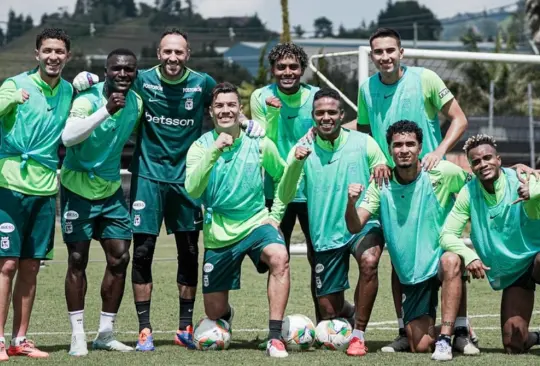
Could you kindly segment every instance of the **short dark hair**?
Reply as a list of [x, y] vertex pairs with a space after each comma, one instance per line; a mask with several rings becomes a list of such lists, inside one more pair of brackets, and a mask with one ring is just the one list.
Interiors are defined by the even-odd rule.
[[40, 32], [36, 37], [36, 49], [39, 50], [44, 40], [49, 39], [57, 39], [63, 41], [67, 50], [69, 53], [71, 44], [70, 39], [66, 32], [60, 28], [46, 28]]
[[325, 87], [326, 88], [322, 88], [316, 92], [314, 96], [313, 103], [316, 101], [325, 97], [328, 97], [337, 100], [339, 103], [341, 109], [342, 105], [342, 99], [339, 93], [335, 90], [334, 89]]
[[136, 61], [137, 59], [137, 58], [135, 54], [130, 49], [124, 48], [117, 48], [109, 53], [106, 60], [109, 61], [110, 58], [114, 56], [131, 56], [135, 58]]
[[399, 47], [401, 47], [401, 39], [400, 34], [394, 29], [390, 28], [386, 28], [382, 27], [384, 28], [379, 28], [370, 36], [369, 41], [370, 47], [372, 46], [372, 42], [374, 39], [386, 37], [390, 37], [396, 39], [397, 42]]
[[216, 97], [220, 94], [231, 93], [235, 93], [238, 98], [239, 102], [240, 100], [240, 95], [236, 86], [233, 84], [229, 82], [223, 82], [216, 85], [215, 86], [212, 90], [212, 101], [214, 101]]
[[187, 32], [183, 31], [180, 29], [176, 27], [170, 27], [165, 29], [160, 38], [160, 40], [161, 40], [168, 35], [179, 35], [183, 37], [186, 41], [187, 42], [188, 41], [188, 37]]
[[468, 155], [469, 151], [481, 145], [489, 145], [496, 149], [497, 143], [496, 145], [496, 141], [493, 136], [488, 135], [484, 134], [478, 134], [468, 138], [465, 143], [463, 149], [466, 153]]
[[306, 53], [303, 48], [291, 42], [285, 43], [279, 43], [273, 47], [268, 55], [268, 59], [272, 69], [276, 63], [280, 60], [287, 57], [291, 57], [296, 58], [300, 65], [303, 71], [307, 68], [308, 58]]
[[394, 135], [397, 134], [414, 133], [419, 144], [422, 144], [423, 140], [423, 132], [421, 128], [414, 122], [407, 120], [400, 120], [390, 126], [387, 130], [386, 134], [386, 138], [388, 146], [390, 146]]

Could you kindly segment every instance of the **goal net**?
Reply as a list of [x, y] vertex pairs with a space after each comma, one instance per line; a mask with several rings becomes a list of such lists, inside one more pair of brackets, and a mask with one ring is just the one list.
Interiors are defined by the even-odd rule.
[[[540, 146], [535, 146], [540, 137], [540, 132], [534, 130], [535, 122], [534, 117], [540, 115], [540, 56], [523, 54], [448, 51], [405, 48], [402, 64], [427, 68], [437, 73], [445, 82], [460, 104], [469, 121], [469, 127], [455, 151], [460, 151], [462, 144], [468, 137], [477, 133], [489, 133], [497, 139], [504, 153], [505, 163], [523, 162], [534, 166], [536, 162], [535, 152], [539, 151]], [[320, 54], [313, 55], [310, 59], [310, 67], [314, 75], [313, 78], [321, 84], [329, 86], [339, 91], [348, 107], [348, 118], [356, 112], [359, 85], [377, 71], [369, 56], [370, 48], [362, 46], [356, 51]], [[441, 119], [443, 133], [445, 130], [445, 120]]]

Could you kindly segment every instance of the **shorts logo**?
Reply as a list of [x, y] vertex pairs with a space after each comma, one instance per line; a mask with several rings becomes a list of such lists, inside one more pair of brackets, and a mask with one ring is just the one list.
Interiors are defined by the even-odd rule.
[[9, 223], [4, 223], [0, 224], [0, 232], [5, 233], [10, 233], [14, 231], [15, 230], [15, 226], [13, 224]]
[[208, 275], [204, 275], [203, 278], [203, 283], [204, 287], [208, 287], [209, 285], [209, 280]]
[[79, 218], [79, 214], [75, 211], [72, 210], [65, 212], [64, 217], [67, 220], [75, 220]]
[[185, 102], [185, 109], [188, 110], [192, 110], [193, 108], [193, 100], [192, 98], [188, 98]]
[[324, 269], [324, 265], [319, 263], [319, 264], [316, 265], [315, 270], [316, 273], [321, 273]]
[[10, 245], [10, 242], [9, 237], [1, 237], [0, 246], [1, 249], [9, 249]]
[[73, 225], [71, 221], [66, 221], [65, 224], [64, 228], [64, 232], [67, 234], [69, 234], [73, 233]]
[[140, 200], [133, 202], [132, 206], [134, 210], [143, 210], [146, 206], [144, 201], [141, 201]]
[[316, 287], [319, 289], [323, 288], [322, 287], [322, 282], [320, 278], [320, 277], [317, 276], [316, 279]]
[[209, 263], [205, 263], [203, 267], [203, 271], [206, 273], [208, 273], [212, 272], [214, 268], [213, 264]]
[[140, 226], [141, 222], [141, 218], [140, 215], [135, 215], [134, 218], [133, 225], [137, 227]]

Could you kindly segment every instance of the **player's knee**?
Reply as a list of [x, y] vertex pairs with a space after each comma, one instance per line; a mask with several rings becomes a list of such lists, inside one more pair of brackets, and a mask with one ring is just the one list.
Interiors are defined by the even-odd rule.
[[125, 274], [130, 260], [130, 255], [128, 250], [118, 255], [113, 256], [109, 255], [107, 259], [108, 268], [113, 274], [120, 275]]
[[0, 269], [3, 276], [5, 276], [11, 279], [14, 278], [15, 275], [17, 271], [18, 265], [17, 260], [9, 259], [7, 259], [2, 262], [1, 269]]
[[289, 270], [289, 257], [286, 248], [282, 247], [273, 251], [269, 258], [269, 262], [268, 264], [270, 268], [272, 274], [277, 275], [285, 275]]
[[73, 271], [80, 272], [84, 272], [86, 268], [88, 262], [88, 258], [85, 254], [78, 252], [74, 251], [69, 254], [68, 260], [68, 264], [69, 268]]
[[451, 277], [455, 277], [460, 276], [461, 272], [461, 261], [460, 257], [456, 254], [448, 252], [445, 252], [441, 258], [440, 263], [443, 273], [446, 278]]
[[177, 271], [177, 283], [181, 285], [192, 287], [196, 287], [198, 282], [198, 267], [199, 253], [198, 246], [196, 242], [187, 241], [181, 245], [177, 245], [178, 256], [177, 257], [178, 268]]
[[223, 317], [227, 314], [228, 310], [228, 304], [226, 303], [221, 304], [214, 301], [213, 302], [205, 301], [205, 313], [207, 317], [211, 320], [217, 320]]
[[332, 301], [319, 301], [319, 308], [321, 312], [321, 319], [324, 320], [329, 320], [337, 318], [340, 315], [338, 309]]
[[503, 345], [504, 349], [507, 354], [520, 354], [525, 352], [525, 344], [524, 342], [520, 342], [512, 339], [503, 339]]
[[364, 253], [360, 259], [360, 277], [365, 280], [371, 279], [377, 275], [378, 266], [379, 262], [379, 257], [376, 256], [370, 253]]
[[517, 354], [525, 352], [528, 335], [528, 325], [524, 323], [520, 322], [515, 322], [509, 319], [506, 323], [503, 329], [503, 346], [506, 353], [513, 354]]
[[148, 236], [134, 235], [134, 245], [132, 265], [132, 282], [136, 284], [143, 284], [152, 283], [152, 272], [151, 268], [154, 254], [156, 239], [154, 236]]

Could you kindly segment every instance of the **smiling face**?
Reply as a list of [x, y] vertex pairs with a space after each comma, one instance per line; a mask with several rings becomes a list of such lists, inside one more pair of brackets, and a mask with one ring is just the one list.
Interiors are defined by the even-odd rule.
[[131, 87], [137, 73], [137, 62], [134, 56], [128, 55], [113, 55], [108, 59], [105, 75], [106, 81], [109, 89], [113, 92], [117, 92], [126, 93]]
[[403, 49], [399, 45], [398, 40], [392, 37], [380, 37], [372, 40], [371, 45], [371, 57], [372, 61], [380, 73], [384, 75], [390, 75], [399, 70], [400, 62], [403, 57]]
[[488, 144], [483, 144], [471, 149], [468, 153], [468, 157], [471, 168], [474, 174], [482, 181], [494, 181], [500, 176], [501, 160], [495, 148]]
[[419, 156], [421, 152], [422, 146], [417, 139], [416, 133], [396, 133], [392, 136], [392, 140], [389, 149], [397, 168], [409, 168], [418, 162]]
[[160, 60], [162, 72], [170, 79], [174, 79], [180, 77], [187, 61], [189, 60], [190, 52], [187, 40], [182, 36], [178, 34], [168, 34], [161, 39], [157, 55], [158, 59]]
[[59, 77], [64, 67], [71, 55], [67, 50], [66, 45], [63, 40], [52, 38], [42, 40], [39, 49], [35, 49], [35, 55], [42, 73], [51, 78]]
[[272, 69], [272, 73], [276, 80], [279, 88], [283, 93], [290, 94], [296, 92], [300, 86], [300, 81], [304, 71], [301, 66], [300, 62], [293, 56], [286, 56], [275, 63]]
[[321, 138], [329, 140], [330, 139], [336, 139], [339, 133], [344, 115], [344, 110], [342, 109], [339, 101], [331, 97], [325, 96], [315, 101], [313, 107], [313, 117], [316, 123], [317, 132]]
[[215, 127], [219, 127], [221, 129], [229, 129], [239, 124], [238, 119], [241, 109], [241, 105], [237, 94], [233, 92], [220, 93], [215, 96], [210, 109], [210, 114], [214, 122]]

